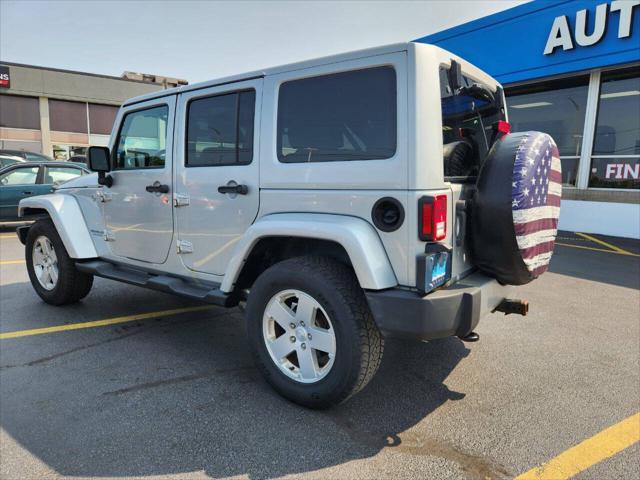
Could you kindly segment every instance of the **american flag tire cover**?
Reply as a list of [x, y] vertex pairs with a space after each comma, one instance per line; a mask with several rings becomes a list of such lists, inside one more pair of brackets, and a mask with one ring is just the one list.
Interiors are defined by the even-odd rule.
[[469, 233], [470, 250], [472, 263], [480, 270], [504, 284], [521, 285], [528, 283], [546, 271], [550, 262], [556, 236], [560, 209], [561, 185], [561, 169], [557, 146], [548, 134], [530, 131], [507, 134], [495, 142], [484, 161], [477, 178], [475, 191], [470, 201]]
[[561, 166], [557, 145], [549, 135], [539, 132], [527, 132], [521, 136], [515, 157], [511, 190], [512, 215], [517, 244], [523, 261], [532, 277], [537, 277], [546, 271], [552, 256], [559, 218], [562, 185]]

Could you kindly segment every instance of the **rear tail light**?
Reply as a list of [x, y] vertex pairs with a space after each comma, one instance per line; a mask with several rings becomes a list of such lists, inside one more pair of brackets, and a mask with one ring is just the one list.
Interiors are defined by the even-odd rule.
[[503, 134], [507, 134], [510, 133], [511, 127], [509, 123], [501, 120], [497, 122], [496, 129], [499, 133]]
[[502, 120], [498, 120], [500, 121], [495, 122], [492, 126], [493, 133], [492, 133], [490, 145], [493, 146], [496, 140], [501, 139], [499, 140], [504, 140], [505, 136], [510, 133], [511, 129], [511, 125], [507, 122]]
[[447, 195], [437, 195], [435, 196], [422, 197], [419, 201], [419, 238], [424, 241], [441, 241], [445, 239], [447, 234]]

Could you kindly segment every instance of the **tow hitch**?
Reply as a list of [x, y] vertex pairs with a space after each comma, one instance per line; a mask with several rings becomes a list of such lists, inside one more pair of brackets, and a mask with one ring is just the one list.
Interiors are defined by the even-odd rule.
[[527, 300], [513, 299], [505, 299], [495, 308], [494, 312], [497, 311], [502, 312], [506, 315], [511, 314], [518, 314], [524, 316], [528, 314], [529, 305]]

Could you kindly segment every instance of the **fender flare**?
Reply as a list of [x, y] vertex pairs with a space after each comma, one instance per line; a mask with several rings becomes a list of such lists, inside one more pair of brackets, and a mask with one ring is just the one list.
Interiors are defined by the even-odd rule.
[[378, 290], [395, 287], [398, 283], [385, 250], [375, 229], [367, 222], [359, 218], [341, 215], [323, 214], [282, 213], [266, 215], [254, 223], [245, 233], [237, 245], [225, 273], [220, 289], [224, 292], [230, 293], [246, 261], [254, 247], [261, 239], [275, 236], [306, 238], [333, 241], [341, 245], [347, 253], [352, 264], [361, 287], [365, 289]]
[[27, 210], [45, 210], [53, 222], [70, 257], [78, 259], [94, 258], [98, 257], [94, 244], [80, 208], [76, 199], [70, 195], [59, 193], [54, 193], [26, 198], [20, 201], [18, 209], [18, 217], [24, 217]]

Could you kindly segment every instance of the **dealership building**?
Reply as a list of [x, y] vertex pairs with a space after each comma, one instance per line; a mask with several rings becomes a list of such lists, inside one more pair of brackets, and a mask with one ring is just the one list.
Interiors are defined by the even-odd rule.
[[561, 209], [560, 229], [640, 238], [640, 0], [547, 0], [528, 3], [416, 40], [437, 45], [462, 57], [495, 77], [505, 88], [512, 131], [540, 130], [551, 134], [559, 147], [563, 173], [563, 197]]
[[185, 80], [127, 72], [120, 77], [100, 75], [2, 62], [0, 66], [0, 149], [22, 150], [45, 154], [59, 160], [66, 160], [76, 155], [83, 155], [88, 145], [107, 145], [118, 107], [128, 98], [162, 89], [187, 84]]

